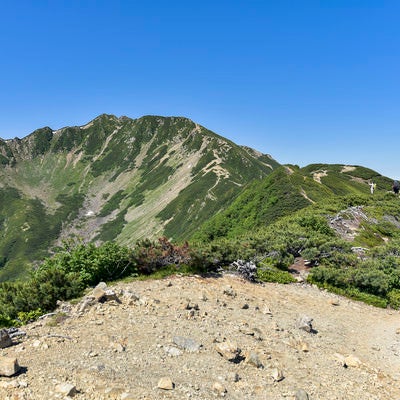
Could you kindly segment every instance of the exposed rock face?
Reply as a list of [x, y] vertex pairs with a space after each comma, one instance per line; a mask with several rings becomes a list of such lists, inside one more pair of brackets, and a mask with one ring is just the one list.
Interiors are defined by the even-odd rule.
[[362, 206], [354, 206], [342, 211], [332, 218], [330, 219], [329, 223], [332, 228], [344, 239], [348, 241], [352, 241], [356, 235], [361, 223], [364, 221], [368, 221], [373, 223], [378, 221], [372, 220], [364, 213]]
[[[119, 303], [114, 299], [102, 302], [92, 298], [92, 303], [82, 309], [85, 299], [77, 304], [60, 303], [60, 309], [67, 318], [58, 318], [58, 311], [24, 327], [25, 335], [15, 336], [13, 346], [1, 350], [0, 371], [4, 367], [0, 383], [0, 399], [46, 400], [71, 397], [75, 400], [148, 399], [169, 398], [179, 400], [193, 399], [210, 400], [219, 397], [250, 400], [281, 399], [335, 399], [391, 400], [400, 398], [399, 354], [400, 350], [399, 311], [377, 309], [341, 298], [340, 306], [332, 306], [330, 300], [339, 297], [308, 285], [253, 284], [236, 276], [228, 275], [220, 278], [174, 277], [167, 280], [121, 283], [111, 287], [101, 286], [102, 291], [111, 290], [118, 295]], [[296, 325], [299, 315], [312, 315], [317, 323], [318, 333], [312, 334]], [[193, 310], [200, 313], [190, 319], [187, 313]]]

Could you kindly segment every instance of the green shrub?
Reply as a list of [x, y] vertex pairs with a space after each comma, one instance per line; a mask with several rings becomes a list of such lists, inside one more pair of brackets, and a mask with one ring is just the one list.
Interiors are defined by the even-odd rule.
[[131, 251], [126, 247], [118, 245], [113, 242], [107, 242], [99, 246], [92, 243], [87, 244], [72, 242], [66, 242], [62, 251], [61, 251], [51, 258], [46, 259], [40, 267], [40, 271], [45, 271], [52, 267], [65, 272], [78, 274], [84, 286], [96, 285], [101, 280], [107, 281], [114, 280], [136, 273], [136, 266], [131, 257]]
[[191, 252], [188, 243], [186, 243], [181, 246], [174, 245], [164, 237], [155, 242], [147, 239], [137, 242], [137, 243], [132, 253], [132, 258], [139, 272], [143, 274], [151, 274], [163, 268], [170, 266], [174, 266], [178, 267], [182, 265], [187, 265], [191, 263]]
[[265, 267], [263, 268], [259, 268], [257, 271], [257, 279], [264, 282], [274, 282], [283, 284], [287, 284], [296, 282], [296, 281], [290, 273], [285, 271], [280, 270], [276, 268], [269, 268]]
[[18, 312], [17, 316], [17, 320], [15, 322], [19, 325], [24, 325], [30, 322], [32, 322], [36, 320], [42, 315], [43, 315], [43, 311], [39, 307], [38, 309], [29, 311], [27, 312], [22, 311]]
[[394, 289], [390, 291], [387, 296], [389, 304], [392, 308], [396, 309], [400, 309], [400, 289]]

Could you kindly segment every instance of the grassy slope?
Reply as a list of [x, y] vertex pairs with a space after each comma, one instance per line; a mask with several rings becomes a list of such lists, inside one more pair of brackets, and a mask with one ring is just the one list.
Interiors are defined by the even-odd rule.
[[242, 192], [228, 208], [206, 222], [194, 236], [195, 239], [206, 241], [221, 237], [231, 238], [245, 233], [250, 230], [264, 227], [284, 216], [306, 207], [314, 203], [344, 195], [365, 195], [369, 194], [368, 180], [373, 179], [377, 184], [377, 193], [390, 189], [391, 180], [382, 176], [371, 170], [361, 167], [355, 167], [348, 171], [341, 165], [314, 164], [301, 169], [294, 166], [287, 166], [279, 168], [261, 181], [255, 182]]
[[0, 239], [1, 279], [10, 279], [24, 272], [28, 262], [41, 258], [62, 232], [64, 238], [74, 233], [88, 240], [114, 240], [131, 245], [136, 239], [146, 236], [154, 237], [164, 234], [176, 239], [184, 239], [198, 227], [199, 223], [225, 207], [250, 180], [266, 176], [271, 170], [265, 160], [276, 166], [276, 162], [268, 157], [244, 149], [185, 118], [169, 118], [149, 116], [135, 120], [103, 115], [82, 127], [67, 127], [54, 132], [49, 128], [41, 128], [22, 140], [0, 141], [0, 175], [3, 199], [0, 206], [0, 220], [4, 228]]

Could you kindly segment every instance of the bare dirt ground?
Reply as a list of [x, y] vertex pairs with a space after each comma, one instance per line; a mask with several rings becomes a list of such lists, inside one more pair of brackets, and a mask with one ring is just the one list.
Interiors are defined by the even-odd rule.
[[[1, 350], [1, 356], [16, 357], [22, 369], [19, 375], [10, 378], [0, 377], [0, 399], [7, 399], [161, 399], [256, 399], [336, 399], [391, 400], [400, 398], [400, 311], [379, 309], [342, 298], [302, 283], [288, 285], [270, 284], [253, 284], [233, 275], [212, 278], [192, 277], [173, 277], [162, 280], [120, 283], [112, 287], [120, 301], [93, 302], [84, 299], [76, 305], [61, 304], [62, 314], [45, 318], [22, 328], [27, 334], [12, 346]], [[298, 320], [306, 316], [313, 319], [311, 332], [301, 329]]]

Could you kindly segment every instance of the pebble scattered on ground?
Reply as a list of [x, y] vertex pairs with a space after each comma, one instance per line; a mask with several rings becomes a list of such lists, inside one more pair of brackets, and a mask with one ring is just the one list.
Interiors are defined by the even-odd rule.
[[171, 277], [164, 280], [138, 281], [111, 286], [101, 283], [77, 303], [60, 302], [58, 310], [20, 329], [0, 331], [0, 398], [6, 400], [76, 399], [94, 400], [207, 399], [223, 398], [228, 399], [351, 400], [359, 398], [365, 400], [390, 400], [400, 398], [400, 315], [398, 311], [378, 309], [342, 298], [303, 283], [287, 285], [251, 283], [231, 274], [216, 278], [188, 277]]

